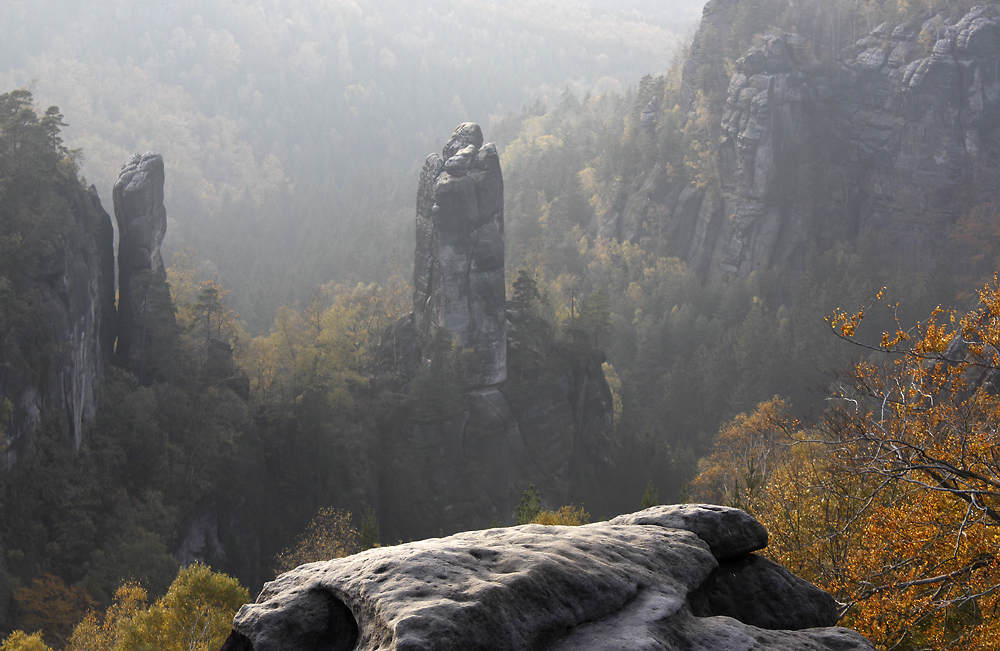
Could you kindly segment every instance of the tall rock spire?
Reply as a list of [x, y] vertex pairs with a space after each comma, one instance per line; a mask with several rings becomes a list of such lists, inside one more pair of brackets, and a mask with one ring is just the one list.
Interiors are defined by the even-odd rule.
[[418, 186], [416, 213], [416, 247], [414, 277], [414, 314], [420, 346], [426, 345], [438, 328], [445, 328], [455, 337], [457, 345], [469, 353], [461, 371], [466, 387], [494, 386], [506, 380], [506, 307], [504, 265], [503, 181], [495, 144], [484, 144], [481, 128], [475, 123], [463, 123], [456, 128], [441, 155], [431, 154], [426, 160]]
[[163, 203], [164, 169], [163, 158], [158, 154], [149, 152], [143, 155], [133, 154], [123, 167], [113, 190], [114, 210], [119, 230], [119, 251], [118, 255], [119, 277], [119, 322], [116, 358], [119, 364], [130, 368], [142, 376], [146, 359], [146, 352], [158, 329], [165, 322], [174, 323], [160, 248], [166, 229], [166, 215]]

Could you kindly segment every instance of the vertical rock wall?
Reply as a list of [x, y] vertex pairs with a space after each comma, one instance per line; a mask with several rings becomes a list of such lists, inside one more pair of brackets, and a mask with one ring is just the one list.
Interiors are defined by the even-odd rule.
[[[980, 5], [957, 21], [943, 14], [894, 26], [881, 25], [831, 61], [817, 61], [813, 40], [821, 37], [812, 30], [768, 36], [736, 61], [720, 119], [717, 145], [718, 185], [713, 187], [670, 186], [662, 181], [662, 170], [656, 167], [626, 182], [615, 194], [614, 209], [598, 217], [597, 233], [635, 242], [650, 234], [660, 237], [666, 253], [683, 259], [706, 280], [772, 268], [801, 269], [806, 250], [871, 236], [915, 270], [931, 269], [944, 250], [947, 231], [961, 210], [962, 201], [981, 199], [994, 192], [1000, 137], [1000, 9]], [[711, 0], [685, 66], [680, 98], [689, 108], [696, 71], [709, 60], [709, 50], [730, 32], [732, 0]]]
[[59, 189], [67, 203], [68, 213], [59, 217], [61, 230], [46, 235], [46, 245], [39, 248], [39, 254], [25, 261], [14, 280], [21, 295], [31, 297], [33, 322], [0, 334], [0, 411], [6, 412], [2, 429], [6, 434], [2, 453], [3, 465], [8, 469], [16, 467], [19, 459], [32, 448], [32, 436], [46, 413], [58, 418], [62, 431], [76, 448], [83, 444], [85, 428], [96, 415], [98, 380], [105, 364], [110, 360], [114, 338], [114, 299], [113, 232], [110, 217], [102, 207], [93, 187], [88, 191], [77, 185], [68, 185]]
[[426, 161], [420, 177], [417, 196], [414, 283], [414, 314], [420, 346], [429, 342], [437, 328], [446, 328], [468, 355], [462, 370], [462, 380], [467, 387], [495, 386], [506, 379], [506, 307], [504, 267], [503, 182], [497, 151], [492, 142], [484, 145], [481, 128], [473, 123], [464, 123], [457, 128], [439, 156], [432, 153]]

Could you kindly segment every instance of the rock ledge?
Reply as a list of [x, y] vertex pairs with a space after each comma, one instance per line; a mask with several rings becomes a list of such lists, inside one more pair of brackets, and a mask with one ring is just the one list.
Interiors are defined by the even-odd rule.
[[874, 650], [873, 645], [853, 631], [835, 627], [838, 606], [831, 596], [752, 552], [767, 544], [763, 526], [739, 510], [707, 505], [663, 506], [582, 527], [532, 525], [472, 532], [372, 550], [346, 558], [303, 565], [267, 584], [255, 602], [240, 609], [223, 651], [260, 651], [310, 649], [360, 650], [471, 649], [517, 650], [674, 649]]

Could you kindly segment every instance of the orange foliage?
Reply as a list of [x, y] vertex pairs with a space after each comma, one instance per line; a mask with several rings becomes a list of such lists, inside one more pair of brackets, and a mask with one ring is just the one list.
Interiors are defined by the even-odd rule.
[[578, 526], [589, 523], [589, 514], [581, 507], [570, 505], [565, 505], [556, 511], [548, 510], [543, 510], [531, 520], [532, 524]]
[[18, 590], [15, 595], [17, 606], [19, 627], [32, 631], [41, 631], [46, 641], [50, 644], [61, 646], [66, 644], [75, 625], [84, 618], [87, 612], [97, 606], [97, 602], [82, 588], [75, 586], [68, 586], [59, 578], [50, 574], [45, 574], [33, 580], [31, 584]]
[[[832, 406], [817, 429], [804, 429], [781, 417], [784, 405], [776, 399], [760, 405], [753, 414], [740, 416], [721, 431], [716, 447], [691, 487], [694, 498], [738, 505], [754, 514], [771, 531], [770, 555], [792, 571], [817, 583], [844, 603], [844, 622], [886, 649], [1000, 649], [1000, 401], [990, 383], [1000, 369], [1000, 282], [996, 281], [979, 292], [980, 307], [959, 320], [951, 311], [938, 309], [909, 332], [885, 333], [881, 350], [891, 356], [888, 363], [859, 362], [837, 383]], [[851, 315], [837, 314], [829, 320], [838, 335], [850, 339], [867, 310]]]

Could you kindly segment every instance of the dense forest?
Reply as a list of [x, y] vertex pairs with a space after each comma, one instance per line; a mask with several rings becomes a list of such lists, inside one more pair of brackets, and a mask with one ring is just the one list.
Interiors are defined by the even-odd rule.
[[[516, 316], [505, 391], [514, 405], [564, 369], [600, 364], [613, 396], [613, 467], [577, 506], [545, 502], [531, 485], [510, 522], [479, 522], [480, 527], [530, 522], [578, 524], [661, 502], [710, 501], [746, 508], [772, 531], [771, 555], [847, 603], [846, 621], [885, 648], [991, 648], [996, 594], [994, 404], [992, 377], [974, 369], [996, 370], [1000, 238], [992, 199], [995, 159], [957, 180], [942, 231], [925, 248], [906, 248], [878, 227], [818, 228], [789, 256], [753, 269], [717, 274], [679, 249], [670, 192], [723, 204], [733, 192], [722, 147], [732, 79], [767, 35], [804, 34], [808, 73], [827, 79], [866, 36], [884, 50], [896, 26], [912, 26], [913, 60], [928, 57], [971, 2], [730, 0], [716, 3], [687, 47], [679, 47], [699, 3], [497, 3], [475, 2], [370, 7], [362, 2], [134, 6], [80, 3], [45, 16], [34, 4], [6, 4], [0, 110], [0, 335], [31, 373], [44, 377], [66, 345], [44, 327], [46, 299], [32, 279], [52, 277], [45, 257], [65, 247], [74, 213], [98, 225], [93, 191], [108, 204], [118, 169], [132, 151], [158, 150], [167, 162], [167, 271], [173, 318], [140, 372], [108, 363], [85, 441], [67, 441], [61, 413], [40, 413], [29, 445], [8, 438], [17, 405], [1, 394], [2, 477], [0, 541], [14, 599], [9, 629], [40, 630], [53, 648], [138, 648], [164, 631], [179, 600], [205, 598], [229, 612], [248, 595], [223, 570], [254, 591], [278, 572], [303, 561], [408, 539], [412, 517], [384, 498], [392, 482], [432, 494], [419, 457], [391, 460], [394, 441], [415, 424], [446, 421], [463, 408], [459, 351], [437, 337], [424, 351], [427, 363], [411, 382], [399, 383], [388, 369], [385, 350], [394, 324], [412, 309], [413, 203], [420, 162], [461, 122], [476, 118], [498, 148], [504, 173], [507, 307]], [[832, 195], [821, 164], [801, 159], [799, 177], [785, 182], [790, 203], [820, 214]], [[913, 525], [883, 553], [865, 543], [900, 523]], [[873, 454], [885, 429], [906, 451], [888, 459]], [[42, 638], [21, 633], [8, 638], [3, 650], [43, 648]], [[651, 197], [627, 226], [620, 218], [638, 191]], [[967, 348], [950, 347], [960, 333]]]

